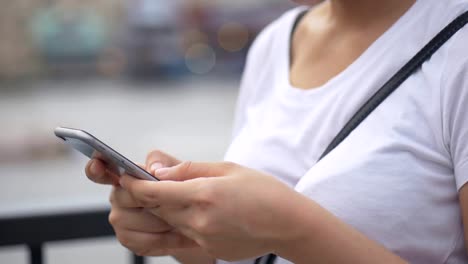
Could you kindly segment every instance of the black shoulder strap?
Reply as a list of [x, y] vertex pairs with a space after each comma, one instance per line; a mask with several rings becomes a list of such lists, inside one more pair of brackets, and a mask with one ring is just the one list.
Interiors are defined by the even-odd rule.
[[299, 24], [307, 13], [308, 13], [309, 9], [307, 9], [302, 11], [297, 15], [292, 28], [291, 33], [291, 40]]
[[[431, 58], [434, 53], [456, 33], [468, 23], [468, 11], [466, 11], [447, 26], [438, 34], [388, 81], [365, 103], [349, 121], [333, 140], [320, 157], [319, 161], [321, 160], [333, 150], [352, 133], [356, 127], [357, 127], [388, 97], [405, 81], [422, 66], [423, 63]], [[255, 264], [263, 263], [268, 264], [272, 264], [275, 262], [276, 256], [271, 254], [267, 257], [263, 257], [256, 260]], [[303, 17], [305, 13], [300, 13], [299, 20]], [[297, 20], [295, 26], [299, 23]]]
[[430, 59], [435, 52], [457, 32], [468, 23], [468, 11], [466, 11], [447, 26], [439, 33], [420, 51], [405, 65], [388, 81], [366, 102], [348, 122], [333, 140], [324, 152], [320, 157], [319, 160], [323, 159], [327, 155], [338, 146], [341, 142], [345, 140], [350, 133], [357, 127], [388, 97], [405, 81], [422, 66], [424, 62]]

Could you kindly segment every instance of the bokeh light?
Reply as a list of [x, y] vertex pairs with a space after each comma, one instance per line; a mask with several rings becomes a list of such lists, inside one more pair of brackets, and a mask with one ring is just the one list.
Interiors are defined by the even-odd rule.
[[249, 31], [246, 26], [236, 22], [230, 22], [221, 26], [218, 32], [218, 42], [221, 47], [226, 50], [232, 52], [236, 52], [242, 50], [248, 44], [249, 38]]
[[216, 63], [216, 55], [214, 50], [209, 46], [205, 44], [199, 43], [193, 45], [187, 49], [185, 57], [186, 65], [189, 70], [193, 73], [198, 74], [205, 74], [210, 72], [214, 67]]

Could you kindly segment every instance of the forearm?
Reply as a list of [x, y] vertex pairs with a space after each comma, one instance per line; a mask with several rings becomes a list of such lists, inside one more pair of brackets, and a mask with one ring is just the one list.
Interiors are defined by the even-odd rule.
[[215, 264], [216, 260], [212, 257], [203, 252], [200, 248], [196, 248], [194, 249], [187, 249], [181, 250], [172, 255], [179, 263], [184, 264]]
[[278, 243], [275, 252], [276, 254], [297, 264], [310, 264], [312, 259], [316, 263], [359, 263], [363, 264], [370, 263], [407, 263], [399, 257], [345, 223], [317, 204], [302, 195], [298, 195], [295, 199], [297, 202], [295, 207], [291, 209], [293, 217], [289, 230], [294, 227], [293, 235], [288, 237], [286, 236]]

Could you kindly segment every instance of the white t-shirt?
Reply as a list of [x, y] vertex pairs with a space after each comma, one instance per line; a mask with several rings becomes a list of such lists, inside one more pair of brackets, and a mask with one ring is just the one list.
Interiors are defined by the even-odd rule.
[[[436, 263], [468, 263], [468, 258], [465, 252], [460, 209], [457, 195], [459, 190], [468, 180], [468, 26], [461, 30], [379, 107], [340, 145], [321, 161], [316, 161], [332, 139], [363, 103], [448, 23], [468, 9], [468, 0], [419, 0], [385, 33], [346, 69], [321, 87], [305, 90], [294, 88], [289, 81], [289, 66], [290, 34], [294, 20], [304, 8], [297, 8], [288, 12], [265, 29], [257, 39], [250, 51], [241, 87], [233, 141], [224, 159], [271, 174], [327, 209], [342, 220], [411, 263], [421, 264]], [[290, 263], [280, 258], [276, 263]]]

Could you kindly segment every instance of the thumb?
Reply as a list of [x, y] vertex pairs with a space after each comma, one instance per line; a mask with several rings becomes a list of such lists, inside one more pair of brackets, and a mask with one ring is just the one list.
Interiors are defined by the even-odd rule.
[[155, 150], [148, 153], [146, 160], [146, 170], [153, 174], [155, 170], [165, 167], [171, 167], [179, 164], [182, 162], [177, 159], [173, 157], [166, 153], [159, 150]]
[[185, 181], [198, 178], [215, 177], [224, 176], [228, 174], [233, 168], [236, 164], [226, 163], [198, 163], [187, 161], [176, 166], [168, 168], [162, 168], [155, 171], [155, 177], [161, 180], [178, 181]]

